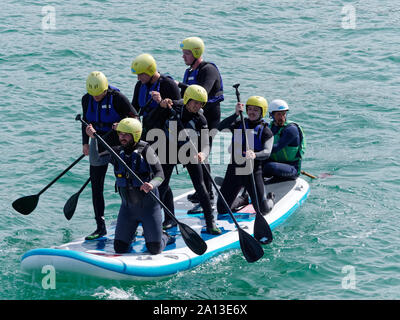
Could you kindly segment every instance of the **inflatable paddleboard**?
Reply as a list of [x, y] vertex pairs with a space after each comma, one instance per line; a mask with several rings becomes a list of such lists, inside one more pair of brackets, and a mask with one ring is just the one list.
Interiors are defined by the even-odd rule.
[[[205, 225], [203, 214], [195, 214], [187, 215], [186, 212], [193, 207], [193, 204], [187, 201], [187, 195], [194, 191], [189, 191], [175, 198], [175, 213], [178, 220], [186, 224], [201, 235], [207, 244], [207, 251], [202, 255], [195, 254], [188, 248], [183, 240], [177, 227], [168, 230], [168, 233], [175, 235], [176, 239], [175, 243], [168, 245], [162, 253], [157, 255], [152, 255], [147, 251], [141, 229], [139, 227], [136, 241], [132, 243], [131, 252], [126, 254], [116, 254], [113, 248], [115, 225], [109, 226], [107, 236], [96, 240], [87, 241], [82, 238], [73, 242], [50, 248], [42, 248], [30, 250], [23, 255], [21, 261], [21, 266], [24, 271], [31, 272], [41, 270], [46, 265], [52, 265], [57, 272], [70, 272], [103, 278], [121, 280], [129, 279], [134, 280], [149, 280], [169, 276], [181, 271], [190, 269], [225, 251], [240, 248], [238, 232], [229, 214], [220, 215], [216, 221], [218, 226], [222, 231], [221, 235], [211, 235], [204, 233]], [[272, 230], [285, 221], [306, 199], [309, 193], [309, 184], [300, 177], [295, 180], [265, 184], [265, 192], [275, 192], [275, 204], [271, 212], [264, 217], [269, 224]], [[252, 235], [255, 216], [254, 210], [251, 204], [234, 214], [241, 228]]]

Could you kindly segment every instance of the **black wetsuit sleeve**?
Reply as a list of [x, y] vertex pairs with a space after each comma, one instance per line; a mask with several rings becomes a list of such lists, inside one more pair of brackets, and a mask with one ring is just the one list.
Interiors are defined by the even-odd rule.
[[126, 96], [119, 92], [118, 92], [114, 94], [114, 106], [116, 111], [122, 119], [128, 117], [136, 118], [138, 115], [137, 111], [133, 108], [132, 104], [129, 101]]
[[140, 80], [139, 82], [138, 80], [135, 86], [133, 95], [131, 104], [137, 113], [139, 113], [140, 109], [139, 102], [139, 92], [141, 84]]
[[235, 112], [234, 114], [228, 117], [221, 121], [219, 125], [218, 126], [218, 130], [221, 131], [225, 129], [228, 129], [232, 131], [237, 122], [238, 116]]
[[214, 96], [217, 92], [221, 90], [220, 77], [218, 70], [211, 63], [207, 63], [203, 66], [200, 66], [200, 68], [197, 79], [197, 83], [204, 88], [207, 92], [209, 96]]
[[[82, 119], [87, 122], [87, 120], [86, 116], [88, 108], [89, 100], [89, 96], [90, 95], [86, 94], [82, 97], [81, 101], [82, 109]], [[85, 130], [86, 128], [86, 126], [82, 123], [81, 129], [82, 133], [82, 145], [90, 143], [89, 142], [89, 135], [88, 137]]]

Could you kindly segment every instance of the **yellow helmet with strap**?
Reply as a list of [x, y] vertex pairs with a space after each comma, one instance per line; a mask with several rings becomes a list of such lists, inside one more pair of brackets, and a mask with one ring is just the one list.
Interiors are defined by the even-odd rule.
[[135, 143], [137, 143], [140, 139], [142, 132], [142, 125], [140, 121], [134, 118], [123, 118], [118, 124], [116, 130], [117, 132], [121, 132], [128, 133], [132, 135]]
[[262, 118], [263, 116], [264, 118], [268, 111], [268, 105], [267, 101], [264, 97], [260, 96], [253, 96], [249, 97], [246, 103], [246, 107], [250, 105], [260, 107], [262, 110]]
[[151, 77], [156, 73], [157, 69], [156, 61], [155, 60], [150, 54], [144, 53], [135, 58], [131, 65], [131, 69], [132, 73], [136, 74], [140, 74], [144, 73], [150, 76]]
[[108, 89], [108, 81], [106, 77], [102, 72], [98, 71], [94, 71], [89, 74], [89, 75], [86, 80], [86, 88], [88, 93], [92, 96], [97, 96], [101, 95], [104, 91]]
[[193, 84], [187, 87], [184, 93], [183, 101], [185, 106], [191, 99], [192, 99], [203, 103], [203, 107], [207, 102], [208, 100], [208, 96], [207, 92], [202, 86]]

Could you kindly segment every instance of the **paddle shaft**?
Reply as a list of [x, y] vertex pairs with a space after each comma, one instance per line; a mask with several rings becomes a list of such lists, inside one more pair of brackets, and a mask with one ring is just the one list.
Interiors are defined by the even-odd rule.
[[45, 187], [36, 195], [39, 196], [43, 193], [58, 180], [67, 172], [74, 166], [83, 158], [86, 156], [83, 154], [78, 158], [62, 172], [55, 178]]
[[[94, 137], [103, 144], [103, 145], [117, 161], [127, 169], [142, 185], [144, 183], [136, 173], [130, 168], [114, 150], [96, 133], [94, 133]], [[174, 220], [177, 224], [181, 224], [180, 223], [176, 218], [174, 215], [165, 205], [156, 195], [153, 191], [149, 191], [150, 195], [162, 206], [164, 210], [172, 220]], [[81, 121], [84, 125], [88, 126], [88, 124], [89, 123], [85, 122], [80, 116], [76, 118]]]
[[301, 170], [301, 174], [305, 175], [313, 179], [317, 179], [317, 177], [303, 170]]

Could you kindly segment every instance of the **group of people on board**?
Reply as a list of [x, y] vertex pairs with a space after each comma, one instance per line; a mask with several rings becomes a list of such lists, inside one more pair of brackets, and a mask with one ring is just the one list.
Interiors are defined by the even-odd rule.
[[[105, 75], [99, 71], [91, 72], [86, 81], [87, 94], [82, 97], [83, 118], [89, 125], [82, 125], [82, 135], [83, 153], [89, 156], [92, 199], [97, 228], [86, 240], [100, 239], [107, 233], [104, 215], [105, 203], [103, 194], [104, 182], [109, 163], [113, 164], [117, 190], [122, 200], [115, 232], [114, 248], [117, 253], [129, 253], [138, 225], [142, 224], [147, 249], [152, 255], [162, 252], [166, 245], [175, 240], [165, 231], [177, 225], [175, 220], [167, 215], [163, 218], [161, 206], [148, 192], [153, 192], [170, 211], [174, 213], [173, 191], [170, 185], [171, 177], [177, 164], [182, 164], [191, 178], [195, 193], [188, 196], [188, 200], [199, 204], [206, 220], [205, 232], [212, 235], [218, 235], [222, 233], [216, 222], [215, 202], [212, 184], [211, 168], [207, 161], [212, 148], [214, 134], [210, 134], [211, 130], [228, 130], [232, 131], [231, 157], [220, 192], [232, 210], [238, 206], [238, 199], [244, 199], [243, 193], [239, 196], [241, 189], [247, 191], [253, 204], [258, 200], [258, 208], [264, 216], [272, 210], [274, 194], [270, 192], [265, 195], [264, 180], [267, 176], [276, 179], [296, 179], [300, 173], [301, 163], [305, 148], [304, 134], [300, 126], [287, 120], [288, 105], [284, 100], [276, 99], [269, 104], [263, 96], [250, 96], [245, 104], [238, 102], [232, 115], [221, 121], [221, 103], [224, 99], [223, 83], [221, 75], [216, 65], [203, 59], [204, 43], [199, 37], [188, 37], [181, 42], [182, 57], [187, 67], [181, 83], [159, 72], [154, 57], [145, 53], [136, 57], [131, 64], [131, 72], [137, 76], [131, 103], [118, 89], [109, 84]], [[95, 139], [94, 133], [98, 134], [140, 178], [140, 182]], [[225, 202], [219, 196], [216, 207], [218, 215], [226, 213]], [[250, 179], [253, 174], [255, 180], [257, 196], [253, 192]], [[239, 116], [244, 110], [247, 114], [244, 128]], [[273, 120], [269, 123], [264, 119], [267, 115]], [[248, 144], [246, 146], [244, 134], [248, 135]], [[160, 132], [167, 138], [161, 140]], [[247, 164], [251, 162], [250, 171]]]

